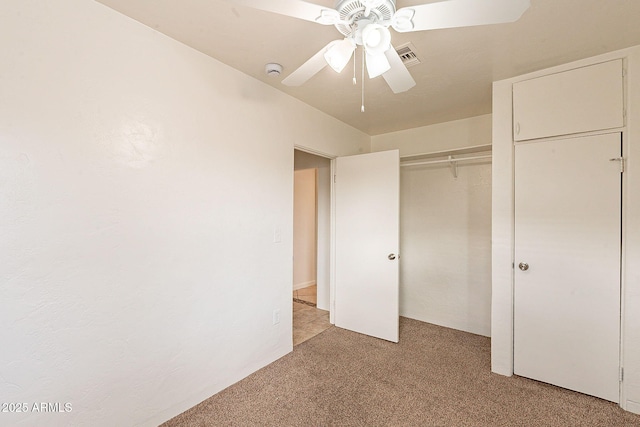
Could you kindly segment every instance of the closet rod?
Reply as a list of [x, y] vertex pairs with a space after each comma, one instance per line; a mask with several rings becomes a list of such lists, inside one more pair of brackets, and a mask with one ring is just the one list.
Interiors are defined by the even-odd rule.
[[467, 157], [459, 158], [454, 158], [450, 157], [449, 159], [439, 160], [435, 160], [418, 162], [401, 164], [402, 167], [410, 166], [423, 165], [431, 164], [450, 163], [455, 163], [463, 161], [477, 160], [484, 159], [490, 159], [493, 157], [490, 155], [486, 155], [482, 156]]

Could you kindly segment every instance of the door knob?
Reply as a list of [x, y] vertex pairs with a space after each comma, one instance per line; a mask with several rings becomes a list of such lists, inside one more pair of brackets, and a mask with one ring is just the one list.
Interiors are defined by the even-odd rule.
[[392, 253], [388, 255], [388, 259], [390, 260], [394, 260], [396, 259], [396, 255]]
[[524, 262], [520, 262], [518, 265], [519, 269], [522, 271], [527, 271], [529, 269], [529, 265], [528, 264]]

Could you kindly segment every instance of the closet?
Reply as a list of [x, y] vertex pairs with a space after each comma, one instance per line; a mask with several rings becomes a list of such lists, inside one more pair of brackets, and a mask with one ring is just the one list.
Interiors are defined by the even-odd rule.
[[400, 305], [402, 316], [485, 336], [490, 336], [491, 314], [491, 260], [490, 253], [491, 229], [491, 144], [402, 156], [401, 161], [400, 275], [401, 279]]
[[513, 134], [515, 142], [617, 128], [623, 126], [623, 61], [619, 59], [598, 64], [515, 83], [513, 87]]
[[624, 105], [623, 60], [615, 60], [513, 83], [514, 198], [513, 355], [514, 373], [612, 401], [619, 402], [621, 290], [621, 255], [623, 145]]

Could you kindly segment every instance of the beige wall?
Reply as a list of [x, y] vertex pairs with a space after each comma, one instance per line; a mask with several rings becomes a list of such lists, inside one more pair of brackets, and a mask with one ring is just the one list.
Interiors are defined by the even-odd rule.
[[[368, 152], [370, 137], [300, 102], [97, 3], [83, 0], [27, 0], [0, 2], [0, 272], [0, 344], [0, 395], [5, 402], [67, 402], [73, 405], [71, 413], [2, 414], [2, 423], [17, 425], [158, 425], [292, 350], [291, 312], [293, 204], [293, 156], [295, 144], [333, 155]], [[273, 325], [273, 310], [281, 310], [280, 323]]]
[[400, 131], [373, 136], [371, 140], [372, 151], [380, 151], [400, 148], [400, 156], [414, 155], [424, 153], [442, 151], [491, 144], [491, 128], [492, 120], [490, 114], [470, 118]]

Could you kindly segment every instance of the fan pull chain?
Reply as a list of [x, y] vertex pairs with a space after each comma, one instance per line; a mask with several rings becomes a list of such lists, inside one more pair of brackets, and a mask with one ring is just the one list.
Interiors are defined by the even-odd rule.
[[364, 99], [365, 85], [365, 50], [363, 46], [362, 51], [362, 97], [361, 112], [364, 113], [365, 111]]
[[356, 73], [356, 56], [354, 53], [353, 58], [353, 85], [355, 85], [357, 84]]

